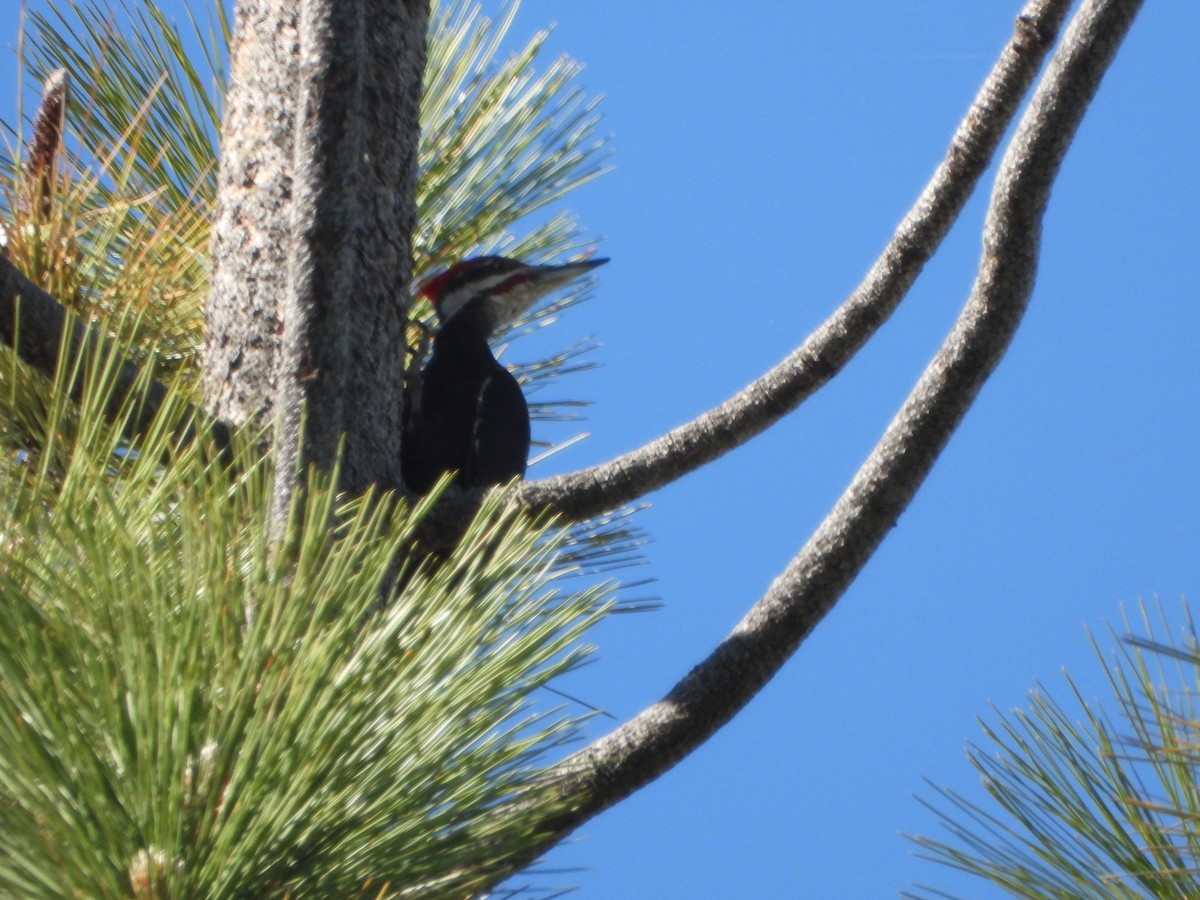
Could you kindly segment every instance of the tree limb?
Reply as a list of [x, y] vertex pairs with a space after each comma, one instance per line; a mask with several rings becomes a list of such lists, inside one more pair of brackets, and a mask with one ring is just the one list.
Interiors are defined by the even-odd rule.
[[[700, 467], [765, 430], [831, 379], [889, 317], [956, 219], [990, 161], [1065, 18], [1069, 0], [1033, 0], [1022, 13], [1012, 36], [953, 136], [944, 160], [858, 289], [803, 344], [769, 372], [714, 409], [640, 448], [605, 464], [571, 474], [520, 485], [517, 500], [532, 509], [552, 508], [566, 519], [580, 521], [623, 505]], [[280, 367], [276, 359], [284, 343], [304, 343], [304, 330], [296, 322], [289, 328], [271, 296], [288, 293], [282, 281], [301, 286], [311, 281], [312, 260], [301, 254], [287, 261], [281, 251], [288, 229], [280, 229], [275, 197], [306, 197], [303, 161], [315, 154], [297, 154], [299, 181], [292, 190], [288, 156], [262, 158], [261, 145], [285, 151], [303, 131], [287, 131], [290, 113], [239, 123], [248, 113], [232, 101], [226, 127], [233, 137], [223, 142], [223, 205], [215, 233], [216, 268], [205, 369], [217, 416], [239, 422], [264, 406], [294, 407], [299, 383], [318, 366]], [[483, 497], [481, 493], [449, 490], [425, 529], [442, 537], [436, 544], [450, 546]], [[277, 231], [248, 242], [226, 218], [242, 222], [262, 220]], [[279, 436], [291, 468], [299, 448], [296, 429], [285, 427]], [[268, 67], [243, 64], [257, 75], [287, 67], [283, 59]], [[273, 53], [288, 56], [287, 42], [281, 38], [266, 43]], [[258, 267], [227, 264], [250, 251]], [[251, 91], [285, 103], [287, 91]], [[378, 478], [380, 488], [402, 488], [397, 478]], [[273, 31], [290, 36], [294, 25], [282, 20]], [[261, 31], [263, 17], [242, 12]], [[248, 168], [249, 175], [230, 171], [238, 165]], [[262, 134], [269, 127], [283, 128], [279, 133]], [[345, 340], [323, 342], [343, 347]]]
[[943, 161], [859, 287], [803, 344], [763, 376], [720, 405], [638, 449], [586, 470], [523, 484], [517, 495], [520, 502], [532, 508], [552, 508], [570, 520], [581, 520], [615, 509], [694, 471], [754, 437], [791, 412], [839, 372], [895, 310], [960, 213], [992, 159], [1022, 100], [1055, 40], [1070, 4], [1069, 0], [1033, 0], [1018, 16], [1013, 34], [953, 136]]
[[[84, 323], [69, 320], [66, 309], [51, 296], [27, 278], [4, 256], [0, 254], [0, 341], [16, 349], [23, 362], [49, 377], [53, 377], [64, 339], [70, 341], [72, 354], [91, 344], [96, 339]], [[115, 417], [139, 378], [139, 369], [134, 363], [127, 363], [121, 368], [118, 378], [118, 386], [109, 405], [109, 414]], [[157, 409], [165, 395], [165, 387], [156, 382], [151, 387], [147, 405]], [[139, 424], [149, 424], [147, 415]]]
[[[553, 509], [569, 520], [582, 520], [621, 506], [700, 467], [765, 430], [831, 379], [889, 317], [956, 219], [989, 163], [1064, 20], [1069, 0], [1033, 0], [1022, 13], [1013, 34], [954, 135], [944, 160], [858, 289], [800, 347], [769, 372], [714, 409], [642, 447], [605, 464], [571, 474], [520, 485], [517, 500], [531, 509]], [[245, 419], [275, 392], [280, 399], [296, 394], [281, 382], [298, 381], [316, 366], [301, 367], [282, 377], [274, 357], [288, 334], [301, 335], [295, 328], [285, 328], [278, 308], [266, 301], [247, 314], [244, 296], [265, 297], [281, 289], [276, 283], [287, 262], [278, 256], [283, 233], [247, 245], [267, 248], [252, 271], [219, 263], [245, 252], [240, 245], [228, 246], [237, 230], [224, 224], [224, 217], [279, 223], [278, 215], [250, 215], [237, 203], [226, 203], [218, 229], [214, 302], [234, 297], [232, 324], [210, 329], [206, 362], [207, 378], [224, 392], [215, 407], [222, 418]], [[253, 177], [229, 175], [229, 180], [260, 205], [279, 191], [262, 190], [263, 172], [286, 169], [286, 158], [268, 162], [236, 142], [277, 147], [293, 143], [290, 132], [267, 136], [236, 123], [229, 127], [236, 140], [224, 141], [225, 154], [252, 167]], [[451, 538], [476, 507], [482, 496], [450, 490], [430, 523]], [[401, 488], [397, 478], [378, 478], [380, 488]], [[283, 439], [294, 455], [298, 447], [294, 433]], [[236, 370], [259, 373], [250, 378], [233, 377]], [[226, 269], [238, 276], [223, 289]], [[292, 260], [292, 273], [311, 269]], [[280, 96], [286, 92], [258, 91], [255, 95]], [[230, 103], [230, 117], [238, 115], [238, 104]], [[275, 322], [269, 328], [259, 320], [265, 315]], [[247, 391], [247, 383], [257, 383], [260, 389]], [[269, 44], [280, 53], [280, 40]], [[269, 335], [252, 341], [248, 335]]]
[[[66, 308], [47, 292], [32, 282], [0, 253], [0, 342], [13, 348], [23, 362], [49, 378], [53, 378], [64, 340], [70, 343], [64, 353], [70, 358], [95, 350], [100, 336], [95, 328], [69, 316]], [[124, 434], [130, 438], [142, 433], [152, 424], [167, 395], [168, 388], [158, 380], [144, 378], [139, 365], [127, 361], [120, 366], [105, 411], [107, 417], [113, 421], [120, 416], [132, 394], [139, 390], [135, 414], [124, 422]], [[196, 415], [187, 415], [179, 439], [185, 442], [195, 438], [196, 423], [207, 421], [206, 427], [218, 451], [225, 451], [230, 445], [231, 431], [222, 421], [210, 421], [196, 410]], [[84, 385], [83, 378], [75, 378], [70, 387], [71, 400], [79, 401]]]
[[776, 673], [848, 587], [906, 507], [1010, 343], [1028, 303], [1036, 275], [1042, 219], [1054, 179], [1084, 113], [1141, 4], [1141, 0], [1086, 0], [1075, 16], [1008, 148], [995, 184], [983, 234], [984, 250], [976, 280], [960, 317], [880, 441], [821, 526], [763, 596], [713, 653], [674, 687], [667, 696], [551, 771], [552, 783], [570, 809], [549, 819], [539, 843], [513, 862], [513, 870], [521, 868], [588, 819], [621, 800], [668, 769], [715, 733]]

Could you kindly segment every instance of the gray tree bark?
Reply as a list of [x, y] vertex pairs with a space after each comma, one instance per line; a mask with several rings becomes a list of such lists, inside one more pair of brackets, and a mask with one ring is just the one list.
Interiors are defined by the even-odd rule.
[[205, 389], [213, 414], [235, 425], [255, 418], [273, 427], [280, 484], [273, 506], [277, 523], [287, 507], [293, 475], [309, 462], [329, 469], [345, 436], [341, 483], [349, 491], [361, 491], [371, 484], [399, 484], [400, 404], [404, 362], [404, 310], [411, 278], [410, 237], [414, 224], [420, 98], [429, 0], [238, 0], [222, 143], [218, 209], [213, 241], [213, 287], [208, 310]]

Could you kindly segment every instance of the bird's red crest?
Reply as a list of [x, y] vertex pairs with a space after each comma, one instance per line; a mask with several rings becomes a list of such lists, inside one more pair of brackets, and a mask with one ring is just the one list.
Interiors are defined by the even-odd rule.
[[438, 275], [431, 278], [422, 283], [417, 292], [417, 297], [425, 298], [436, 304], [438, 298], [442, 295], [447, 284], [454, 276], [458, 266], [454, 266]]

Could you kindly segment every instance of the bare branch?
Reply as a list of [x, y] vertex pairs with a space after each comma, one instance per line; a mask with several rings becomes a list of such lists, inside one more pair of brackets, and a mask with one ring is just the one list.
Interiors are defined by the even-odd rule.
[[[96, 348], [98, 335], [94, 328], [68, 317], [66, 309], [53, 297], [28, 279], [6, 258], [0, 253], [0, 342], [14, 348], [24, 363], [53, 379], [63, 340], [69, 341], [68, 358]], [[130, 437], [142, 432], [150, 425], [167, 395], [167, 388], [160, 382], [147, 379], [144, 395], [138, 398], [137, 415], [126, 422], [126, 435]], [[139, 390], [142, 380], [140, 367], [130, 361], [121, 366], [105, 412], [111, 420], [118, 417], [133, 391]], [[230, 432], [222, 422], [211, 424], [213, 438], [218, 449], [223, 451], [229, 446]], [[185, 430], [179, 435], [183, 441], [193, 438], [193, 416], [187, 416]], [[76, 378], [71, 387], [70, 396], [77, 401], [83, 389], [83, 378]]]
[[1141, 4], [1140, 0], [1087, 0], [1079, 10], [1020, 124], [1001, 165], [984, 228], [984, 250], [976, 281], [958, 321], [879, 443], [822, 525], [730, 635], [665, 697], [616, 730], [565, 761], [552, 775], [570, 810], [545, 823], [545, 837], [513, 866], [521, 867], [584, 822], [663, 773], [707, 739], [747, 703], [778, 670], [840, 597], [902, 513], [1011, 341], [1028, 302], [1035, 280], [1042, 218], [1054, 178], [1085, 111]]
[[521, 503], [534, 508], [552, 508], [572, 520], [584, 519], [627, 504], [699, 468], [754, 437], [791, 412], [839, 372], [895, 310], [960, 213], [992, 159], [1022, 100], [1053, 43], [1070, 6], [1069, 0], [1033, 0], [1018, 17], [1013, 34], [956, 131], [941, 164], [860, 286], [804, 343], [770, 371], [715, 408], [638, 449], [591, 469], [524, 484], [517, 495]]
[[[716, 408], [639, 449], [603, 465], [569, 475], [523, 484], [517, 492], [518, 501], [530, 508], [551, 508], [570, 520], [582, 520], [619, 507], [703, 465], [753, 437], [791, 411], [837, 373], [887, 319], [952, 225], [991, 159], [1065, 17], [1068, 0], [1034, 0], [1020, 16], [1013, 36], [988, 76], [951, 141], [946, 157], [862, 284], [808, 340], [771, 371]], [[261, 368], [255, 355], [276, 348], [286, 331], [276, 318], [270, 340], [252, 345], [241, 339], [208, 342], [207, 376], [235, 390], [242, 382], [229, 376], [232, 369]], [[438, 516], [452, 526], [481, 500], [477, 491]], [[258, 316], [241, 312], [236, 319], [248, 334], [264, 331]], [[216, 406], [236, 420], [248, 414], [249, 407], [231, 401]], [[219, 264], [237, 253], [223, 244], [218, 251], [217, 283], [228, 266]], [[224, 292], [235, 298], [245, 293], [238, 281]], [[380, 487], [401, 488], [397, 479], [378, 478]], [[253, 129], [233, 128], [238, 140], [247, 140]], [[255, 180], [238, 177], [233, 181], [255, 187]], [[277, 238], [264, 244], [276, 248], [287, 242]], [[292, 141], [290, 135], [276, 135], [275, 143]], [[248, 151], [235, 156], [249, 160], [258, 159]], [[253, 189], [252, 196], [262, 198], [267, 192]], [[239, 332], [236, 325], [216, 333]], [[262, 403], [264, 391], [251, 392]], [[250, 295], [269, 293], [261, 286]]]
[[[861, 286], [805, 343], [770, 372], [715, 409], [642, 448], [607, 464], [574, 474], [522, 485], [517, 495], [521, 503], [534, 508], [550, 507], [577, 521], [614, 509], [699, 467], [753, 437], [793, 409], [838, 372], [894, 310], [963, 207], [988, 164], [1064, 18], [1068, 0], [1045, 0], [1029, 4], [1016, 30], [951, 141], [946, 157]], [[226, 337], [209, 341], [206, 373], [231, 393], [216, 408], [236, 420], [251, 411], [242, 398], [261, 403], [271, 390], [237, 393], [246, 386], [230, 372], [264, 368], [255, 362], [264, 352], [270, 359], [289, 334], [303, 343], [303, 335], [276, 318], [274, 327], [264, 328], [261, 317], [235, 304], [237, 315], [229, 328], [209, 330]], [[290, 145], [296, 135], [280, 133], [265, 141], [253, 127], [234, 127], [235, 140], [225, 142], [226, 152], [255, 166], [256, 178], [237, 174], [229, 164], [222, 167], [233, 183], [244, 186], [254, 199], [274, 196], [261, 188], [263, 163], [260, 145]], [[231, 228], [218, 226], [217, 285], [229, 269], [239, 276], [222, 294], [237, 298], [270, 294], [265, 284], [244, 289], [245, 269], [226, 264], [240, 252], [220, 241]], [[293, 407], [297, 385], [317, 366], [309, 365], [275, 374], [273, 382], [283, 408]], [[462, 496], [437, 518], [448, 523], [446, 535], [456, 534], [455, 521], [465, 521], [481, 496]], [[297, 287], [311, 282], [311, 261], [290, 259], [291, 282]], [[323, 155], [297, 153], [295, 195], [307, 196], [304, 161]], [[289, 460], [298, 449], [295, 428], [280, 430]], [[249, 245], [275, 248], [266, 257], [288, 243], [279, 236]], [[270, 336], [257, 343], [228, 335], [241, 333]], [[401, 487], [396, 479], [376, 478], [381, 487]], [[238, 221], [255, 218], [235, 204]], [[232, 152], [239, 141], [252, 142], [244, 152]], [[285, 51], [277, 40], [269, 45], [277, 52]], [[252, 282], [268, 273], [254, 269]], [[347, 291], [320, 292], [342, 297]], [[279, 33], [290, 33], [285, 22]]]
[[[76, 321], [70, 327], [66, 309], [51, 296], [24, 276], [7, 258], [0, 256], [0, 341], [18, 350], [20, 358], [30, 366], [49, 377], [53, 376], [63, 340], [70, 340], [74, 353], [90, 344], [95, 340], [83, 323]], [[115, 416], [138, 379], [139, 368], [131, 362], [122, 367], [117, 388], [109, 406], [109, 414]], [[158, 409], [166, 389], [156, 381], [152, 386], [149, 404]], [[149, 423], [148, 415], [141, 424]]]

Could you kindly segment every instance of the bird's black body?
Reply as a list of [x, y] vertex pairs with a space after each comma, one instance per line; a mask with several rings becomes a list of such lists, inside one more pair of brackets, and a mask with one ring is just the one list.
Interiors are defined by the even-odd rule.
[[490, 330], [465, 308], [438, 330], [431, 357], [422, 374], [418, 409], [411, 411], [409, 428], [404, 437], [402, 458], [406, 485], [414, 493], [425, 494], [444, 472], [457, 471], [457, 484], [466, 489], [499, 484], [524, 475], [530, 442], [530, 427], [526, 401], [517, 380], [493, 357], [486, 338]]
[[401, 458], [405, 484], [412, 493], [425, 494], [445, 472], [457, 472], [456, 484], [465, 489], [484, 488], [524, 476], [530, 442], [530, 425], [527, 405], [517, 380], [493, 357], [488, 342], [494, 331], [533, 305], [538, 299], [607, 260], [591, 260], [556, 266], [531, 265], [503, 257], [488, 256], [464, 260], [424, 284], [418, 294], [431, 299], [443, 324], [435, 335], [431, 357], [421, 374], [419, 389], [409, 391]]

